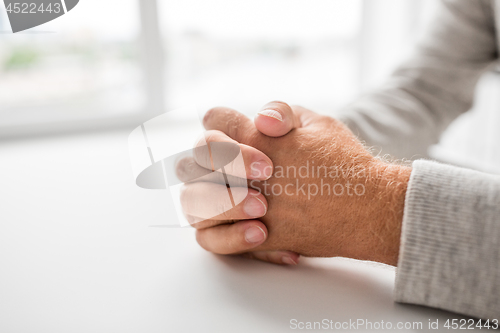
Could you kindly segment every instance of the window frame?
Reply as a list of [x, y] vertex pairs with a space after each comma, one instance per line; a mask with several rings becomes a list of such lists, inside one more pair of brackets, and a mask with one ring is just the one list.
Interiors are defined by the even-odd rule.
[[131, 128], [164, 112], [165, 103], [163, 91], [164, 85], [164, 54], [158, 17], [157, 0], [137, 0], [139, 9], [139, 25], [140, 29], [137, 41], [140, 51], [140, 58], [139, 65], [143, 74], [143, 83], [146, 97], [144, 107], [122, 115], [107, 115], [103, 112], [103, 116], [93, 116], [85, 117], [70, 115], [63, 117], [55, 117], [49, 114], [45, 121], [22, 122], [14, 124], [0, 123], [0, 139], [34, 136], [52, 134], [58, 134], [121, 128]]

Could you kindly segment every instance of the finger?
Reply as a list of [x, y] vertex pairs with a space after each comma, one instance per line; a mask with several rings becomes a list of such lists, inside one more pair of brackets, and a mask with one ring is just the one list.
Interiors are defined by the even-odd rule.
[[275, 101], [266, 104], [255, 116], [254, 121], [256, 128], [262, 133], [271, 137], [279, 137], [284, 135], [291, 131], [292, 129], [300, 126], [299, 120], [294, 113], [289, 105], [283, 102]]
[[[193, 153], [194, 160], [201, 166], [207, 169], [212, 170], [222, 168], [225, 173], [236, 177], [246, 179], [265, 180], [271, 177], [273, 170], [273, 164], [270, 158], [266, 154], [255, 148], [244, 144], [240, 144], [226, 135], [226, 134], [218, 130], [209, 130], [204, 133], [204, 137], [200, 139], [197, 143]], [[241, 150], [242, 159], [236, 157], [239, 153]], [[211, 149], [199, 149], [207, 146]], [[229, 145], [224, 145], [224, 143], [229, 143]]]
[[231, 220], [224, 221], [222, 220], [204, 219], [196, 216], [185, 214], [184, 214], [186, 218], [190, 225], [196, 229], [202, 229], [209, 228], [225, 224], [231, 224], [235, 222]]
[[223, 221], [249, 219], [261, 217], [265, 215], [267, 211], [267, 202], [264, 195], [253, 189], [238, 187], [234, 187], [228, 190], [227, 186], [208, 182], [199, 182], [195, 183], [189, 183], [184, 185], [181, 190], [180, 199], [183, 211], [186, 215], [190, 215], [204, 219], [219, 220]]
[[252, 252], [248, 252], [241, 255], [247, 258], [259, 260], [276, 264], [293, 265], [297, 265], [299, 261], [300, 255], [294, 252], [290, 251], [256, 251]]
[[258, 132], [250, 119], [244, 115], [232, 109], [224, 107], [215, 107], [206, 112], [203, 121], [204, 127], [208, 130], [218, 130], [223, 132], [233, 139], [240, 143], [248, 144], [248, 138]]
[[226, 185], [226, 179], [227, 177], [227, 183], [231, 184], [231, 186], [248, 187], [250, 185], [250, 181], [246, 179], [237, 177], [227, 174], [226, 173], [226, 177], [219, 171], [209, 172], [207, 174], [207, 169], [201, 166], [191, 157], [187, 157], [180, 160], [176, 163], [176, 174], [179, 180], [185, 183], [202, 182], [210, 182], [219, 184]]
[[254, 119], [255, 127], [262, 133], [268, 136], [275, 137], [283, 136], [295, 128], [297, 128], [309, 126], [319, 120], [321, 116], [312, 111], [311, 111], [300, 106], [289, 106], [288, 104], [281, 102], [270, 102], [264, 106], [262, 110], [258, 112]]
[[201, 247], [211, 252], [219, 254], [237, 254], [249, 251], [250, 250], [263, 243], [267, 237], [267, 229], [263, 223], [257, 220], [251, 220], [228, 224], [221, 225], [211, 228], [202, 229], [196, 231], [196, 238]]
[[313, 125], [320, 124], [319, 125], [323, 123], [322, 120], [325, 116], [323, 116], [310, 110], [298, 105], [295, 105], [291, 106], [291, 110], [292, 109], [295, 116], [297, 127], [308, 127]]

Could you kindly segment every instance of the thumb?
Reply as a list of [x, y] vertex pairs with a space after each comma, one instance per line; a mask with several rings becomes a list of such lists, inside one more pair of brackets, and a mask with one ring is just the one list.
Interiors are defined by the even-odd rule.
[[279, 137], [284, 135], [291, 131], [292, 129], [307, 126], [314, 122], [315, 118], [319, 117], [319, 115], [309, 110], [299, 106], [290, 106], [284, 102], [274, 101], [266, 104], [256, 115], [254, 121], [256, 128], [262, 133], [271, 137]]
[[284, 135], [291, 131], [294, 128], [299, 127], [298, 120], [291, 107], [287, 103], [276, 101], [268, 103], [256, 114], [254, 121], [256, 128], [262, 133], [271, 137], [279, 137]]

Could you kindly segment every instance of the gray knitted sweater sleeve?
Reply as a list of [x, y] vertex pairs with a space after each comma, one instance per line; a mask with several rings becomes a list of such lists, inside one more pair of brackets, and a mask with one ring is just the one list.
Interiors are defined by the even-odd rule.
[[442, 0], [432, 24], [428, 28], [411, 57], [399, 67], [381, 88], [362, 97], [339, 112], [338, 117], [357, 135], [369, 145], [395, 157], [417, 159], [427, 156], [427, 150], [430, 145], [437, 143], [442, 132], [460, 114], [469, 110], [472, 104], [476, 84], [481, 75], [498, 57], [498, 32], [500, 11], [500, 0]]
[[[396, 280], [395, 297], [397, 301], [431, 306], [482, 318], [500, 319], [500, 178], [491, 175], [417, 159], [414, 164], [405, 202], [401, 248]], [[363, 97], [345, 109], [340, 117], [357, 135], [369, 145], [382, 148], [382, 152], [401, 158], [413, 158], [426, 156], [428, 146], [437, 142], [441, 133], [452, 120], [470, 108], [478, 78], [498, 56], [497, 37], [500, 0], [442, 0], [437, 16], [425, 37], [419, 44], [414, 55], [396, 71], [384, 87]]]
[[395, 296], [397, 301], [435, 307], [486, 319], [500, 319], [500, 177], [460, 168], [417, 159], [413, 164], [413, 168], [406, 196], [401, 245], [396, 281]]

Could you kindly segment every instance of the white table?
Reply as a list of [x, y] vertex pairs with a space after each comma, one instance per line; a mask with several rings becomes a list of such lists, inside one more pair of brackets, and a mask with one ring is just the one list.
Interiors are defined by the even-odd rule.
[[[136, 187], [132, 179], [127, 150], [127, 131], [58, 137], [29, 139], [0, 143], [0, 332], [65, 332], [275, 332], [290, 331], [290, 320], [310, 322], [326, 319], [340, 322], [361, 319], [377, 322], [422, 322], [426, 332], [429, 320], [438, 320], [441, 328], [447, 318], [462, 318], [457, 315], [429, 308], [397, 304], [392, 301], [395, 273], [393, 268], [342, 259], [305, 259], [296, 267], [282, 267], [240, 258], [217, 256], [204, 251], [195, 242], [192, 229], [148, 227], [157, 224], [165, 224], [174, 214], [166, 191], [144, 190]], [[366, 331], [362, 326], [357, 331]]]

